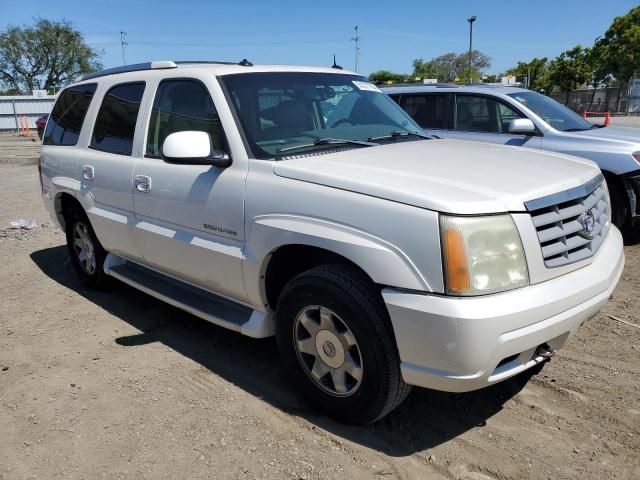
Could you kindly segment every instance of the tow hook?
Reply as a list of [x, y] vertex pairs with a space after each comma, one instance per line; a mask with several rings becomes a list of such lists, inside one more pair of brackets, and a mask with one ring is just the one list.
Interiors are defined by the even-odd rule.
[[556, 350], [552, 349], [551, 349], [546, 343], [539, 346], [536, 351], [535, 354], [536, 357], [541, 357], [546, 360], [549, 360], [556, 355]]

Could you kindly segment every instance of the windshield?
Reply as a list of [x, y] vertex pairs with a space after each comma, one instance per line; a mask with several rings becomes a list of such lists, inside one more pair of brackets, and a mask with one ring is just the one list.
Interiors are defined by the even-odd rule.
[[255, 158], [270, 158], [336, 149], [355, 148], [369, 145], [358, 145], [352, 142], [383, 142], [420, 140], [420, 136], [389, 136], [394, 132], [422, 132], [421, 128], [391, 99], [363, 77], [345, 74], [289, 72], [267, 72], [225, 75], [221, 79], [241, 124], [248, 145]]
[[577, 114], [561, 104], [550, 98], [541, 94], [531, 91], [527, 91], [507, 94], [531, 110], [554, 128], [563, 131], [573, 131], [588, 130], [592, 128], [592, 125]]

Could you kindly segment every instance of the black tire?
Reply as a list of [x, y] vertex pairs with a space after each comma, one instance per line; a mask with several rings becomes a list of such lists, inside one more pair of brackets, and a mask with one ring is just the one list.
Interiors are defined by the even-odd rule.
[[[386, 308], [379, 293], [369, 279], [354, 268], [341, 265], [326, 265], [311, 269], [297, 276], [286, 285], [279, 299], [276, 314], [276, 333], [279, 350], [285, 369], [295, 383], [316, 409], [341, 422], [356, 424], [367, 424], [382, 418], [396, 407], [407, 397], [411, 388], [402, 380], [399, 358], [391, 325]], [[353, 392], [342, 396], [328, 392], [310, 372], [311, 367], [305, 362], [307, 355], [301, 353], [296, 346], [300, 322], [296, 319], [305, 312], [320, 307], [331, 310], [334, 324], [339, 324], [356, 338], [356, 352], [361, 368], [360, 381], [350, 378]], [[319, 332], [311, 336], [316, 346]], [[330, 370], [328, 376], [331, 386], [333, 376]]]
[[625, 193], [620, 185], [610, 180], [607, 180], [607, 185], [609, 192], [611, 203], [611, 222], [618, 228], [622, 230], [628, 225], [628, 211]]
[[[103, 289], [109, 284], [109, 277], [104, 273], [103, 266], [107, 253], [102, 246], [97, 238], [93, 229], [84, 211], [76, 207], [73, 207], [67, 211], [65, 216], [67, 248], [72, 263], [82, 283], [94, 289]], [[93, 256], [93, 269], [88, 268], [86, 260], [82, 258], [76, 243], [78, 239], [78, 228], [86, 234], [87, 245], [90, 245]]]

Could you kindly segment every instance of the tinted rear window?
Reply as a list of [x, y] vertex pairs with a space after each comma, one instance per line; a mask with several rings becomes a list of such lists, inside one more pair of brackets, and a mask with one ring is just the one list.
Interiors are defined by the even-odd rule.
[[84, 119], [98, 84], [93, 83], [73, 86], [66, 89], [60, 94], [49, 118], [43, 140], [43, 144], [48, 145], [73, 146], [77, 143]]
[[97, 116], [90, 147], [95, 149], [111, 153], [126, 155], [131, 155], [136, 123], [140, 105], [145, 86], [144, 81], [118, 85], [110, 89], [105, 96]]
[[447, 125], [447, 94], [431, 94], [429, 95], [402, 95], [400, 104], [409, 115], [416, 120], [419, 125], [424, 128], [446, 129]]

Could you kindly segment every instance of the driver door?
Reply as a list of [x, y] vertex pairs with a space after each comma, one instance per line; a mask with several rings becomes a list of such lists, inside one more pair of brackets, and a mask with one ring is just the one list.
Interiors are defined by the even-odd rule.
[[227, 169], [208, 165], [191, 165], [168, 163], [162, 159], [162, 144], [170, 133], [182, 131], [203, 131], [209, 134], [213, 147], [229, 152], [224, 132], [212, 98], [206, 85], [198, 79], [176, 78], [162, 80], [158, 85], [150, 115], [143, 155], [138, 158], [134, 166], [134, 210], [137, 222], [135, 231], [138, 244], [148, 266], [193, 284], [240, 299], [245, 297], [241, 263], [244, 240], [244, 183], [246, 175], [246, 162], [233, 162]]
[[452, 113], [452, 129], [442, 133], [442, 137], [477, 141], [532, 148], [541, 148], [541, 137], [534, 135], [513, 134], [509, 132], [509, 124], [511, 120], [518, 118], [527, 118], [502, 101], [487, 95], [454, 94]]

